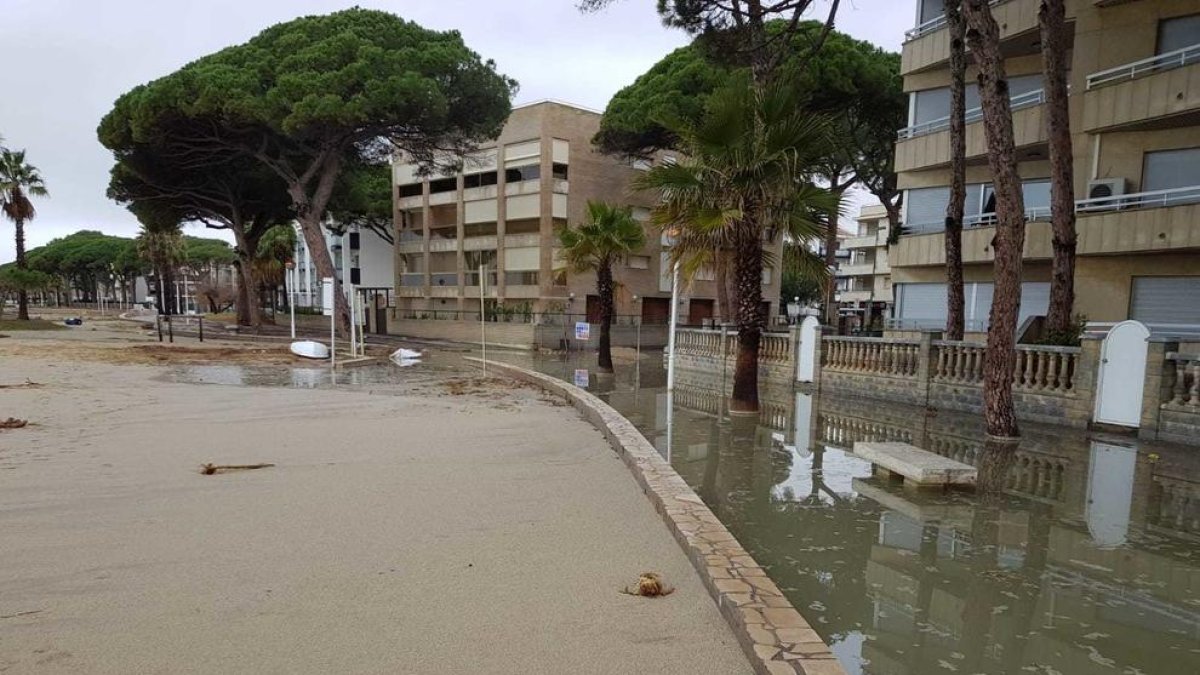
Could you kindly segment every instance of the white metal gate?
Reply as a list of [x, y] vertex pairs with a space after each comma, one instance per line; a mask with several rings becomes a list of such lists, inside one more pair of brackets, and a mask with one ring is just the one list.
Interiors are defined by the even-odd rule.
[[800, 342], [796, 376], [797, 382], [810, 383], [814, 381], [816, 350], [820, 338], [819, 333], [819, 322], [817, 318], [811, 315], [806, 317], [800, 322], [799, 337]]
[[1098, 374], [1094, 421], [1102, 423], [1138, 428], [1140, 422], [1144, 380], [1147, 361], [1147, 339], [1151, 332], [1139, 321], [1130, 320], [1116, 324], [1103, 341], [1101, 351], [1101, 362]]

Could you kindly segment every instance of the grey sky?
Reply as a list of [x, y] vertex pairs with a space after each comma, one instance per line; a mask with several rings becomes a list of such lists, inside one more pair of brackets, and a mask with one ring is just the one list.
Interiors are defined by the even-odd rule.
[[[0, 133], [9, 147], [28, 149], [28, 160], [42, 170], [52, 198], [37, 200], [38, 218], [26, 228], [29, 248], [85, 227], [131, 237], [138, 229], [134, 217], [104, 197], [112, 156], [96, 141], [95, 126], [122, 92], [223, 47], [245, 41], [265, 27], [302, 15], [326, 13], [358, 4], [393, 12], [432, 29], [459, 29], [470, 48], [497, 62], [500, 71], [520, 81], [517, 103], [554, 98], [602, 110], [615, 91], [628, 84], [668, 52], [688, 41], [684, 33], [664, 28], [656, 17], [653, 0], [621, 0], [599, 14], [579, 14], [573, 0], [361, 0], [357, 3], [322, 0], [5, 0], [0, 40], [12, 58], [0, 74]], [[837, 29], [896, 51], [905, 30], [913, 22], [913, 0], [844, 0]], [[0, 225], [0, 263], [14, 258], [10, 225]], [[198, 227], [189, 233], [206, 234]]]

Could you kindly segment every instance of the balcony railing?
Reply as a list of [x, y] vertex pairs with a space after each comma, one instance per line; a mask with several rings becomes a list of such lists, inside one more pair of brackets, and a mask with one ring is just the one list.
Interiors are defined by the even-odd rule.
[[[1121, 210], [1129, 210], [1149, 208], [1159, 208], [1200, 203], [1200, 185], [1187, 187], [1077, 200], [1075, 204], [1076, 213], [1082, 215]], [[985, 227], [995, 225], [997, 221], [997, 213], [985, 213], [963, 217], [963, 228]], [[903, 234], [917, 234], [939, 231], [944, 227], [944, 221], [905, 224]], [[1051, 208], [1046, 206], [1028, 208], [1025, 213], [1026, 221], [1030, 222], [1050, 220]]]
[[400, 285], [403, 287], [419, 287], [423, 286], [425, 277], [424, 273], [402, 273], [400, 276]]
[[1092, 74], [1087, 77], [1086, 88], [1089, 90], [1103, 86], [1131, 80], [1147, 75], [1200, 62], [1200, 43], [1190, 46]]
[[[941, 131], [950, 128], [950, 115], [916, 125], [900, 129], [897, 133], [898, 140], [904, 140]], [[1031, 107], [1045, 103], [1045, 89], [1039, 89], [1011, 97], [1010, 106], [1013, 111]], [[966, 110], [964, 117], [966, 125], [983, 119], [982, 106]]]
[[1087, 199], [1076, 201], [1076, 212], [1082, 214], [1118, 210], [1166, 207], [1200, 203], [1200, 186], [1185, 187]]
[[[905, 42], [910, 41], [918, 38], [924, 35], [935, 32], [947, 26], [947, 20], [945, 15], [943, 14], [906, 31], [905, 36]], [[992, 7], [1008, 0], [991, 0], [990, 4]]]
[[431, 287], [446, 287], [457, 286], [458, 282], [458, 273], [433, 273], [431, 276]]

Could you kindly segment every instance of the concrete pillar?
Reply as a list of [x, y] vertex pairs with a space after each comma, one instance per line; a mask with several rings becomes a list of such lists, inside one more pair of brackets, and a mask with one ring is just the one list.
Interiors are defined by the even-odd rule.
[[1073, 379], [1074, 403], [1070, 409], [1072, 415], [1085, 426], [1092, 420], [1095, 405], [1096, 387], [1099, 371], [1102, 342], [1102, 336], [1090, 335], [1085, 335], [1081, 341], [1081, 351]]
[[917, 379], [918, 393], [918, 399], [928, 405], [932, 374], [932, 342], [936, 339], [941, 339], [942, 335], [941, 331], [921, 331], [919, 338]]
[[1177, 351], [1179, 347], [1178, 341], [1161, 338], [1152, 337], [1148, 339], [1146, 369], [1143, 384], [1143, 396], [1138, 437], [1150, 440], [1158, 438], [1160, 412], [1162, 404], [1171, 400], [1176, 375], [1174, 362], [1167, 361], [1166, 354]]

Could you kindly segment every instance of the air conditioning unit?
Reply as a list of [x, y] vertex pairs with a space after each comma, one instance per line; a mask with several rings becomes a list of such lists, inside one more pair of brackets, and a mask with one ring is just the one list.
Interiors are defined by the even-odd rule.
[[1106, 178], [1091, 180], [1088, 184], [1088, 210], [1104, 210], [1120, 208], [1122, 203], [1120, 196], [1126, 194], [1126, 178]]

